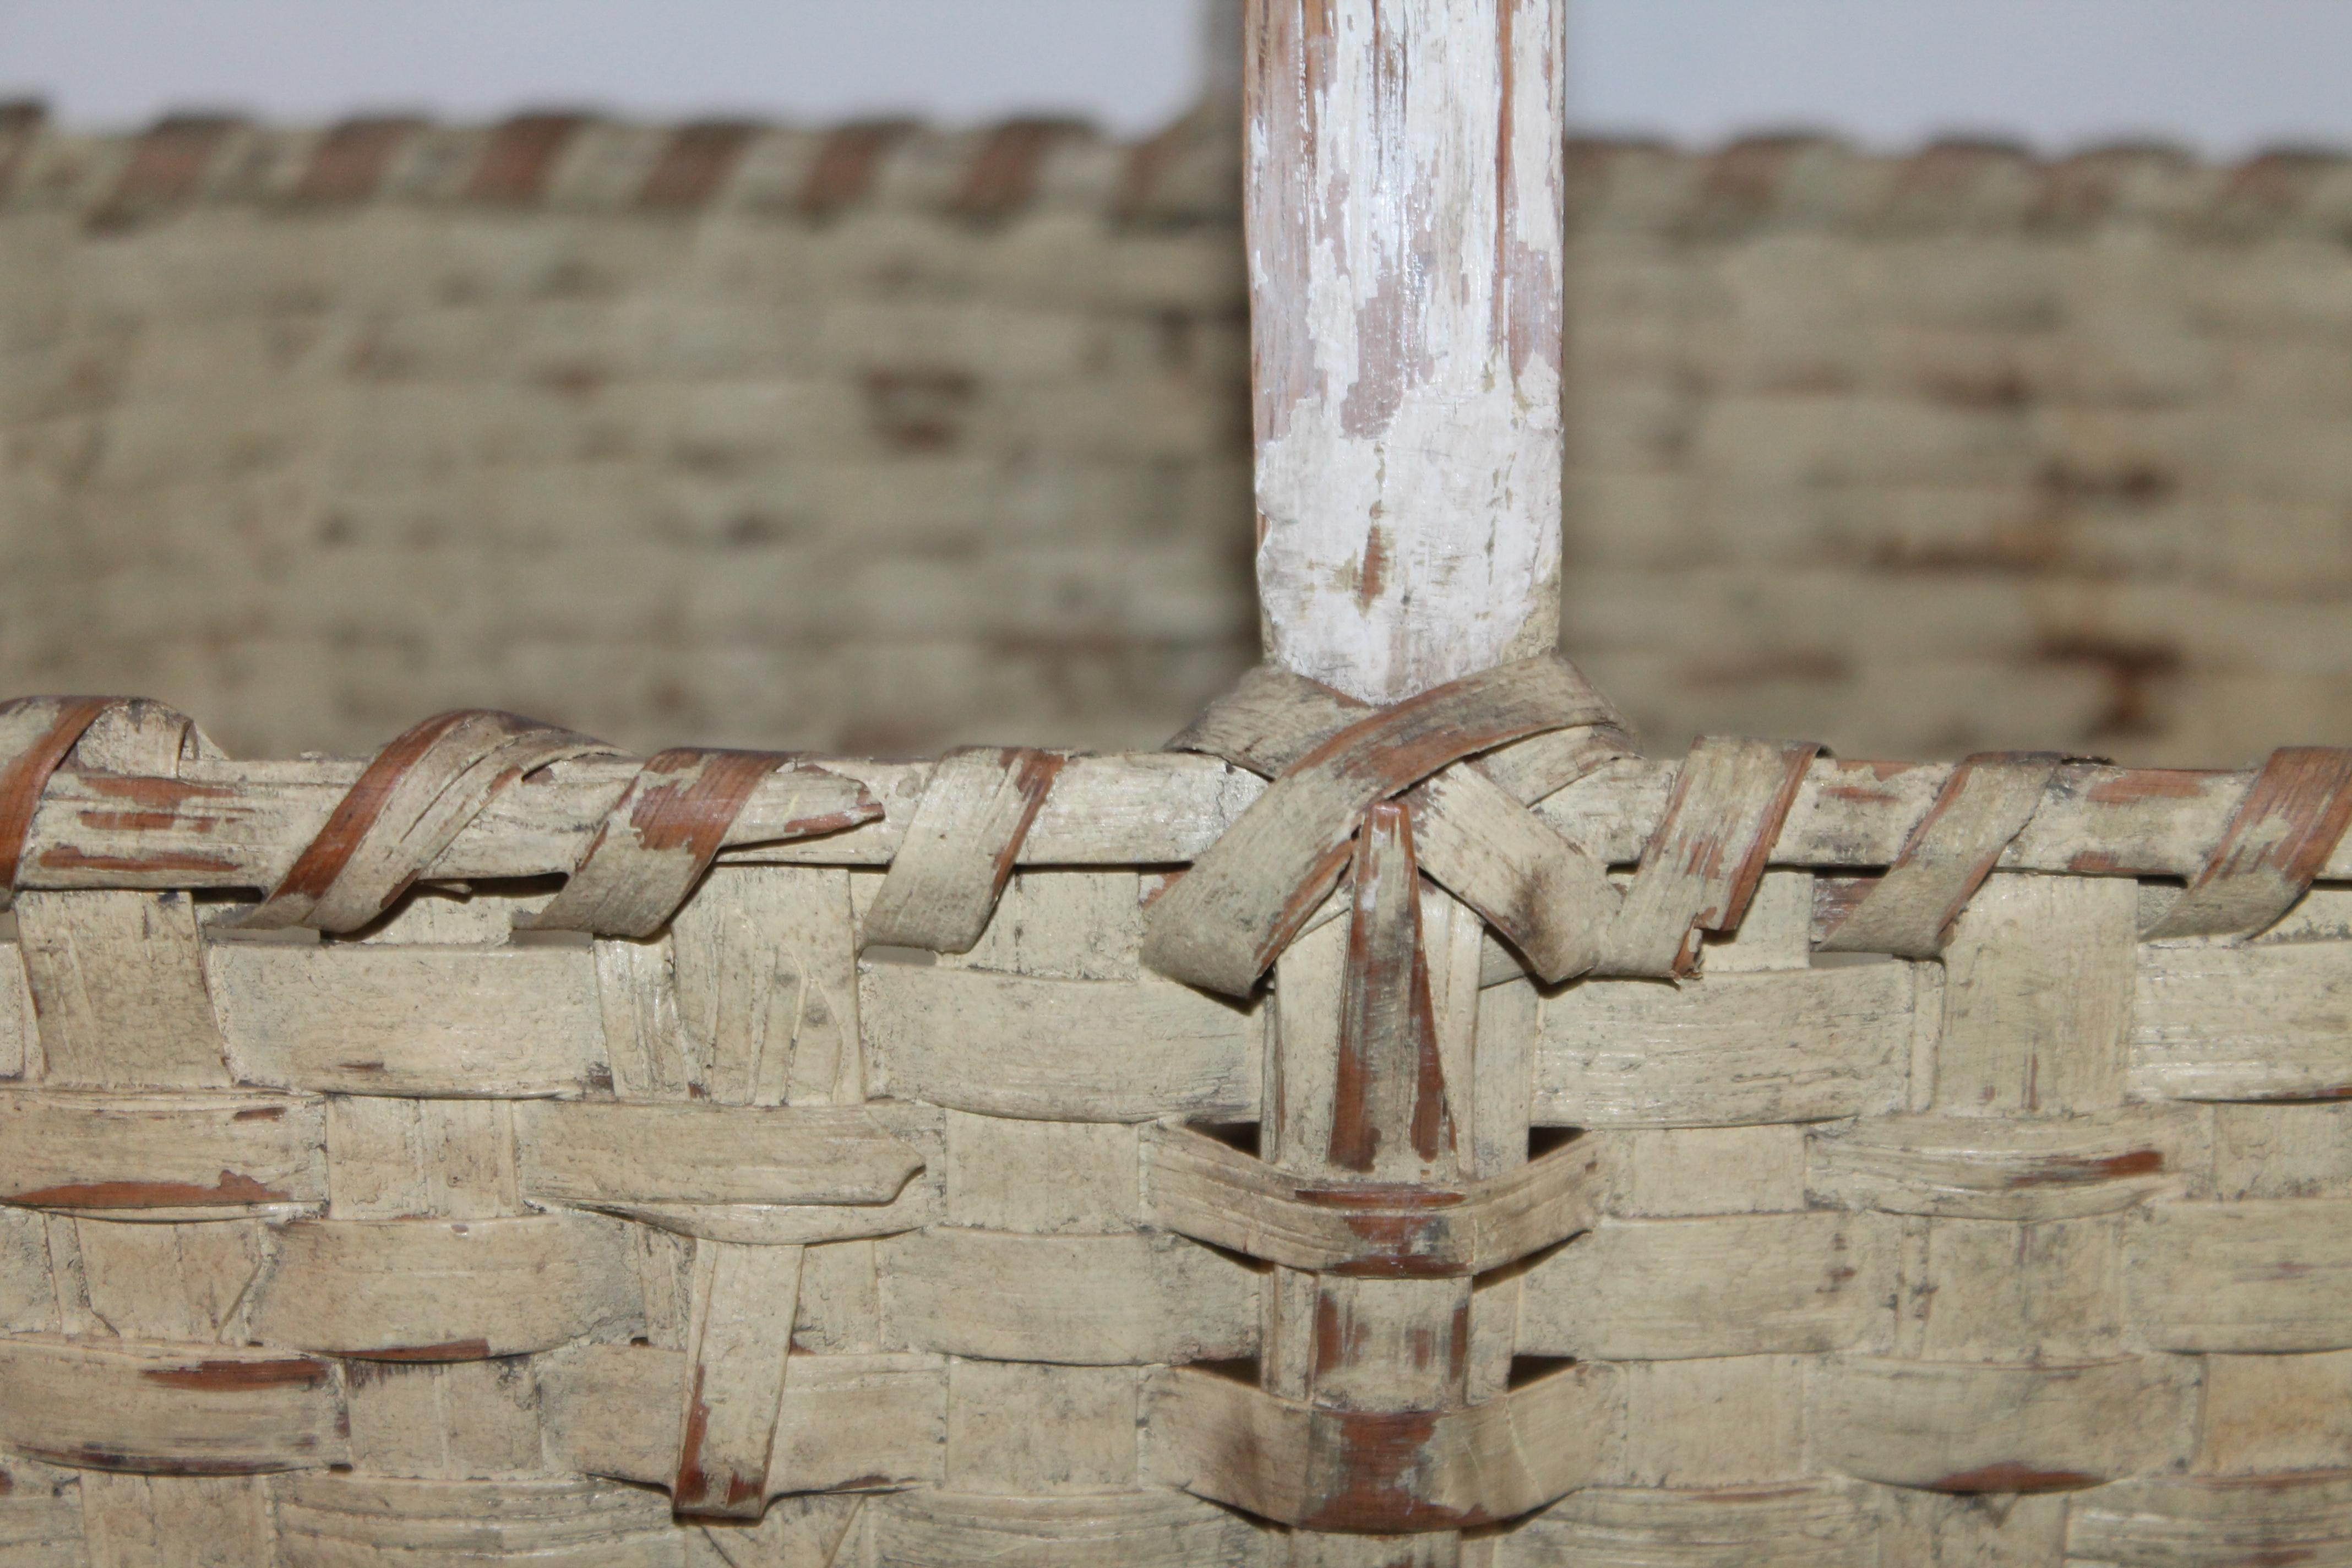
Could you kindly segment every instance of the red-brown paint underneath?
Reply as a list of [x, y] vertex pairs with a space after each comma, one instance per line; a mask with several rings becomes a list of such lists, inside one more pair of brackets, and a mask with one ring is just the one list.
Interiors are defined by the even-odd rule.
[[848, 124], [836, 128], [827, 135], [808, 172], [796, 203], [802, 216], [813, 219], [825, 218], [865, 199], [886, 154], [914, 129], [911, 122], [894, 121]]
[[140, 136], [110, 195], [91, 216], [91, 226], [102, 231], [133, 219], [144, 209], [191, 200], [199, 193], [213, 159], [239, 123], [232, 118], [211, 115], [179, 115], [163, 119]]
[[[39, 740], [14, 757], [0, 771], [0, 887], [15, 887], [36, 808], [49, 777], [91, 724], [119, 699], [86, 698], [58, 699], [58, 715]], [[0, 715], [49, 699], [27, 699], [0, 706]]]
[[205, 1360], [185, 1367], [160, 1367], [142, 1370], [141, 1376], [145, 1381], [177, 1389], [219, 1393], [285, 1387], [307, 1389], [323, 1387], [332, 1380], [329, 1363], [308, 1356], [257, 1361]]
[[271, 1459], [245, 1460], [193, 1458], [182, 1456], [139, 1454], [92, 1447], [58, 1449], [25, 1445], [18, 1450], [26, 1457], [60, 1467], [178, 1478], [213, 1478], [257, 1474], [285, 1468], [281, 1462]]
[[486, 1338], [471, 1337], [424, 1345], [340, 1351], [336, 1352], [357, 1360], [402, 1363], [428, 1363], [493, 1360], [494, 1352]]
[[697, 1363], [682, 1436], [679, 1463], [673, 1487], [673, 1512], [682, 1518], [703, 1516], [741, 1518], [747, 1506], [764, 1500], [765, 1476], [747, 1476], [729, 1469], [722, 1479], [705, 1467], [704, 1454], [710, 1412], [703, 1394], [707, 1368]]
[[994, 895], [1001, 896], [1017, 863], [1019, 853], [1066, 761], [1058, 753], [1027, 748], [1007, 752], [1007, 764], [1015, 766], [1013, 784], [1022, 800], [1022, 808], [1013, 829], [998, 851], [992, 868]]
[[2158, 1173], [2165, 1168], [2165, 1155], [2157, 1149], [2145, 1149], [2097, 1158], [2054, 1156], [2038, 1163], [2033, 1169], [2016, 1174], [2005, 1184], [2011, 1189], [2027, 1189], [2043, 1186], [2072, 1186]]
[[694, 1368], [692, 1391], [689, 1395], [682, 1435], [679, 1463], [673, 1487], [674, 1507], [685, 1508], [689, 1499], [699, 1499], [707, 1493], [709, 1479], [701, 1465], [701, 1451], [708, 1434], [709, 1408], [703, 1397], [706, 1369], [698, 1364]]
[[234, 799], [239, 792], [229, 786], [199, 784], [161, 776], [119, 774], [89, 771], [76, 775], [80, 786], [93, 794], [124, 799], [155, 810], [175, 813], [194, 803]]
[[1468, 1200], [1470, 1194], [1459, 1187], [1428, 1186], [1400, 1183], [1367, 1182], [1339, 1184], [1303, 1185], [1293, 1188], [1293, 1195], [1297, 1202], [1317, 1207], [1354, 1210], [1369, 1215], [1393, 1209], [1426, 1210], [1457, 1206]]
[[1360, 609], [1368, 609], [1380, 596], [1386, 584], [1390, 549], [1387, 531], [1376, 522], [1369, 529], [1357, 579], [1355, 596]]
[[1346, 1319], [1338, 1300], [1327, 1291], [1318, 1293], [1314, 1312], [1312, 1371], [1318, 1377], [1356, 1365], [1363, 1342]]
[[587, 122], [584, 116], [569, 113], [537, 113], [516, 116], [497, 127], [491, 133], [465, 191], [467, 200], [517, 205], [534, 203], [542, 197], [561, 155]]
[[[1420, 906], [1420, 881], [1408, 809], [1396, 802], [1381, 802], [1367, 811], [1358, 838], [1355, 871], [1356, 901], [1349, 934], [1328, 1158], [1339, 1169], [1371, 1172], [1383, 1141], [1402, 1134], [1423, 1161], [1437, 1161], [1454, 1143], [1432, 1005]], [[1412, 1110], [1407, 1127], [1389, 1128], [1376, 1122], [1376, 1087], [1382, 1079], [1409, 1073], [1413, 1077]]]
[[723, 844], [725, 835], [761, 782], [793, 760], [783, 754], [677, 749], [660, 753], [647, 762], [640, 777], [685, 774], [684, 783], [655, 784], [642, 789], [631, 807], [630, 825], [641, 847], [650, 851], [687, 850], [699, 866], [707, 866]]
[[325, 895], [381, 813], [396, 785], [447, 733], [473, 715], [467, 710], [455, 710], [426, 719], [387, 744], [371, 761], [269, 896], [272, 900], [290, 895], [317, 900]]
[[961, 216], [982, 221], [1001, 221], [1026, 208], [1034, 201], [1042, 167], [1056, 144], [1081, 130], [1074, 121], [1031, 119], [1006, 121], [993, 128], [967, 169], [963, 184], [950, 207]]
[[1950, 1475], [1927, 1484], [1926, 1489], [1951, 1493], [2033, 1493], [2080, 1489], [2101, 1484], [2103, 1478], [2084, 1472], [2035, 1468], [2021, 1462], [2011, 1461], [1992, 1464]]
[[5, 1201], [24, 1206], [130, 1209], [294, 1202], [290, 1194], [266, 1185], [247, 1175], [224, 1170], [214, 1186], [175, 1182], [115, 1181], [58, 1184], [7, 1194]]
[[[1741, 921], [1768, 864], [1771, 848], [1777, 840], [1819, 746], [1811, 742], [1791, 742], [1782, 745], [1782, 777], [1730, 874], [1720, 906], [1707, 924], [1707, 929], [1718, 931], [1734, 931]], [[1686, 944], [1684, 950], [1695, 965], [1696, 955], [1695, 945]]]
[[[2190, 884], [2192, 889], [2227, 878], [2270, 870], [2294, 888], [2305, 888], [2315, 879], [2352, 823], [2352, 750], [2327, 748], [2286, 748], [2274, 752], [2241, 801], [2207, 862]], [[2249, 857], [2238, 845], [2257, 827], [2274, 823], [2284, 827], [2267, 847]]]
[[297, 201], [314, 203], [360, 201], [374, 195], [397, 153], [424, 128], [424, 121], [411, 118], [373, 118], [348, 121], [331, 129], [317, 144], [293, 194]]
[[239, 873], [246, 868], [234, 855], [208, 855], [194, 851], [162, 851], [123, 856], [90, 854], [71, 846], [58, 845], [41, 851], [38, 863], [47, 871], [96, 871], [137, 875], [175, 872], [196, 874], [210, 879]]
[[667, 143], [637, 195], [637, 205], [644, 209], [674, 211], [693, 210], [708, 205], [720, 192], [761, 128], [742, 121], [709, 121], [680, 126]]
[[2094, 785], [2084, 793], [2084, 799], [2095, 805], [2129, 805], [2165, 800], [2199, 798], [2213, 774], [2186, 770], [2132, 769]]
[[1488, 1521], [1482, 1510], [1446, 1508], [1420, 1496], [1440, 1417], [1435, 1412], [1348, 1413], [1327, 1415], [1333, 1441], [1321, 1494], [1309, 1498], [1297, 1524], [1307, 1529], [1370, 1534], [1404, 1534], [1469, 1526]]
[[[111, 811], [85, 808], [77, 814], [83, 826], [100, 831], [143, 832], [168, 831], [182, 825], [182, 819], [173, 813], [149, 811]], [[210, 820], [186, 824], [194, 831], [209, 831], [214, 825]]]

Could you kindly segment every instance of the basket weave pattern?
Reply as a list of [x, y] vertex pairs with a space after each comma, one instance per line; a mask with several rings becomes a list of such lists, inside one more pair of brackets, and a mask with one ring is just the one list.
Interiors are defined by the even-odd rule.
[[42, 699], [0, 708], [0, 859], [16, 893], [17, 983], [0, 966], [0, 1564], [530, 1563], [656, 1564], [1265, 1563], [1323, 1534], [1414, 1538], [1494, 1564], [2208, 1564], [2352, 1560], [2352, 1035], [2350, 757], [2290, 750], [2251, 773], [2156, 773], [2032, 754], [1934, 765], [1843, 763], [1787, 742], [1707, 741], [1679, 763], [1642, 760], [1572, 668], [1543, 658], [1378, 710], [1262, 670], [1163, 753], [1104, 758], [990, 749], [916, 765], [683, 751], [644, 761], [507, 714], [446, 715], [358, 763], [234, 763], [179, 716], [149, 702]]

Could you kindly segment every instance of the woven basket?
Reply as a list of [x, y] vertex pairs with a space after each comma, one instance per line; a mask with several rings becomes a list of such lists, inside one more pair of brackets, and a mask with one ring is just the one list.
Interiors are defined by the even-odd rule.
[[2253, 773], [2151, 772], [2015, 753], [1939, 766], [1832, 762], [1804, 744], [1708, 740], [1680, 763], [1643, 761], [1572, 668], [1545, 658], [1370, 710], [1303, 679], [1261, 670], [1164, 753], [1105, 757], [980, 750], [919, 765], [677, 751], [644, 762], [509, 714], [450, 714], [367, 762], [231, 763], [173, 711], [145, 701], [26, 700], [0, 711], [0, 869], [18, 892], [0, 993], [0, 1564], [1232, 1564], [1312, 1558], [1308, 1542], [1375, 1542], [1380, 1561], [1657, 1565], [2330, 1563], [2352, 1561], [2352, 896], [2314, 882], [2352, 878], [2352, 754], [2284, 751]]

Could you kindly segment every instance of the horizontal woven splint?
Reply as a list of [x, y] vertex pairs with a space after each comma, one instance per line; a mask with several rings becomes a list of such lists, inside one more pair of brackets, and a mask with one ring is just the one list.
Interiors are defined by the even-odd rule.
[[1680, 762], [1645, 760], [1575, 669], [1551, 657], [1502, 666], [1383, 710], [1265, 668], [1159, 754], [971, 750], [922, 764], [680, 750], [646, 760], [505, 713], [444, 715], [362, 762], [234, 763], [176, 712], [137, 700], [30, 699], [0, 709], [0, 865], [16, 894], [0, 994], [0, 1565], [180, 1563], [698, 1565], [1237, 1564], [1276, 1561], [1288, 1530], [1404, 1538], [1468, 1529], [1464, 1561], [1649, 1568], [2352, 1563], [2352, 752], [2290, 749], [2247, 773], [2149, 771], [2031, 753], [1924, 765], [1837, 761], [1803, 743], [1707, 739]]

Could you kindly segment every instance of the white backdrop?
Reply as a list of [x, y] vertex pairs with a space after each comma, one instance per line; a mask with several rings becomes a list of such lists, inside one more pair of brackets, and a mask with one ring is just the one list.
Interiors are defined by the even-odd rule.
[[[69, 124], [134, 126], [170, 108], [230, 108], [280, 121], [314, 121], [390, 108], [478, 120], [522, 107], [590, 106], [658, 120], [730, 111], [806, 122], [897, 112], [956, 123], [1034, 110], [1076, 113], [1130, 133], [1162, 124], [1191, 100], [1203, 78], [1202, 0], [0, 0], [0, 95], [43, 96]], [[2010, 135], [2050, 151], [2119, 137], [2159, 137], [2221, 157], [2274, 143], [2352, 143], [2352, 0], [1571, 0], [1572, 112], [1579, 124], [1708, 144], [1746, 131], [1808, 126], [1897, 147], [1951, 132]]]
[[1745, 131], [1796, 127], [1831, 129], [1892, 149], [1950, 132], [2004, 135], [2053, 153], [2104, 140], [2158, 138], [2213, 156], [2228, 158], [2276, 143], [2352, 145], [2352, 0], [1572, 0], [1571, 114], [1591, 126], [1661, 133], [1679, 142], [1707, 145]]
[[133, 126], [169, 108], [234, 108], [276, 121], [320, 121], [367, 110], [420, 110], [444, 119], [486, 120], [521, 107], [588, 107], [658, 120], [725, 113], [808, 122], [902, 112], [950, 122], [1036, 111], [1070, 112], [1131, 133], [1159, 127], [1191, 103], [1202, 73], [1200, 0], [0, 0], [0, 96], [41, 96], [69, 124]]

